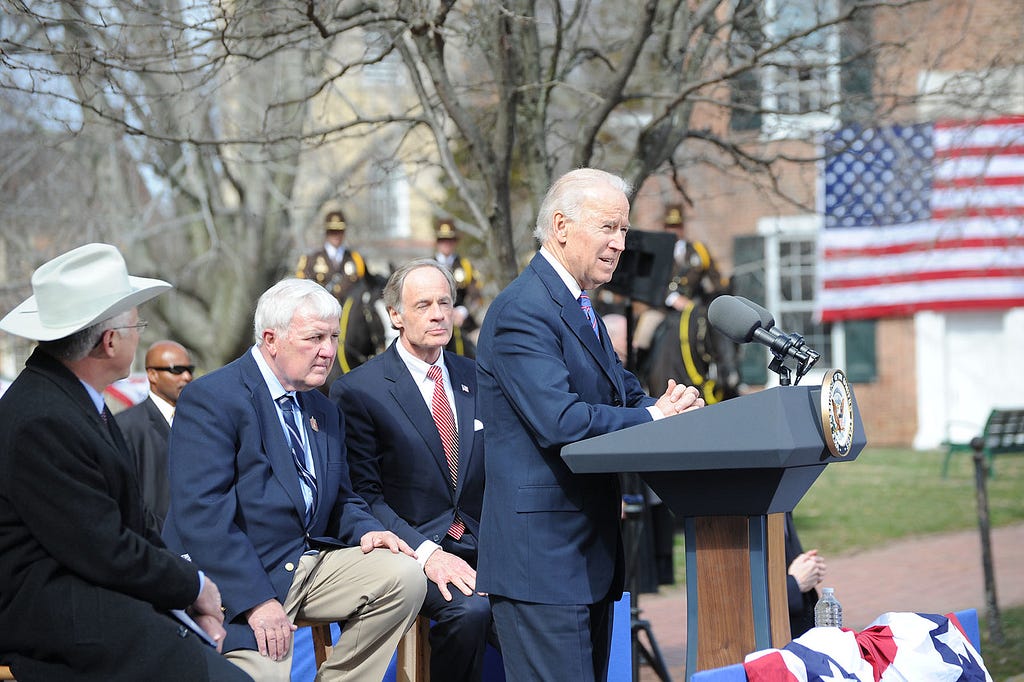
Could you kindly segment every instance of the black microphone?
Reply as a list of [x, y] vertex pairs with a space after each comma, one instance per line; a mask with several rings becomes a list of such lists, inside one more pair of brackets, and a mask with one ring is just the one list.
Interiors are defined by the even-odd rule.
[[755, 341], [768, 347], [776, 357], [782, 358], [789, 357], [797, 361], [805, 372], [820, 356], [805, 345], [802, 336], [795, 334], [785, 334], [774, 327], [774, 318], [766, 309], [744, 298], [726, 295], [714, 298], [708, 309], [708, 318], [712, 325], [736, 343], [745, 343]]

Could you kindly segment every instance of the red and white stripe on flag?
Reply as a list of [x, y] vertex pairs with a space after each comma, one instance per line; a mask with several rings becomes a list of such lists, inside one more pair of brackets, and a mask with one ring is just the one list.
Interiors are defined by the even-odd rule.
[[904, 682], [908, 680], [931, 680], [945, 682], [993, 682], [980, 656], [952, 619], [934, 614], [888, 613], [882, 615], [861, 632], [831, 628], [814, 628], [781, 649], [770, 649], [750, 654], [743, 665], [749, 682], [835, 682], [841, 680], [854, 680], [860, 682]]
[[980, 121], [843, 129], [824, 139], [823, 211], [825, 226], [820, 235], [816, 300], [816, 311], [822, 321], [904, 315], [923, 310], [957, 310], [1024, 306], [1024, 115]]

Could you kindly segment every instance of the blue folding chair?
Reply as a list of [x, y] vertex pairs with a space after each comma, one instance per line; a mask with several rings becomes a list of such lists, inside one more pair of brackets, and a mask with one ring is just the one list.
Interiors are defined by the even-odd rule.
[[[614, 616], [608, 680], [629, 680], [632, 673], [631, 650], [631, 628], [630, 595], [626, 593], [614, 606]], [[309, 682], [315, 678], [317, 668], [310, 627], [300, 627], [295, 634], [295, 644], [291, 677], [291, 682]], [[504, 682], [505, 678], [502, 660], [499, 652], [489, 645], [485, 654], [484, 669], [484, 682]], [[398, 670], [397, 655], [393, 656], [383, 682], [396, 682]], [[331, 642], [336, 644], [341, 631], [337, 623], [331, 623]]]

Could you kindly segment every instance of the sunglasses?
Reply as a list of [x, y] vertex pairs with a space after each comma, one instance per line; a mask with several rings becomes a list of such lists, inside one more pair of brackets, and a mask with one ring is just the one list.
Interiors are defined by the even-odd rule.
[[195, 369], [195, 365], [173, 365], [171, 366], [160, 367], [154, 366], [147, 366], [146, 369], [150, 369], [158, 371], [168, 372], [175, 375], [180, 375], [187, 371], [191, 374], [194, 374]]

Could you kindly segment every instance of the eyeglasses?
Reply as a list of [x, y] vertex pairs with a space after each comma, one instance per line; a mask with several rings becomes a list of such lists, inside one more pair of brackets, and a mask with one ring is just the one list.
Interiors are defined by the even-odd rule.
[[147, 366], [146, 369], [150, 369], [158, 371], [168, 372], [175, 375], [180, 375], [186, 372], [194, 375], [195, 365], [173, 365], [164, 367], [152, 366]]
[[148, 325], [148, 321], [143, 320], [139, 320], [136, 324], [131, 325], [119, 326], [108, 328], [112, 330], [127, 329], [135, 329], [141, 333]]

